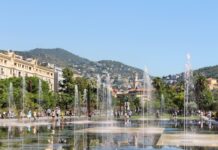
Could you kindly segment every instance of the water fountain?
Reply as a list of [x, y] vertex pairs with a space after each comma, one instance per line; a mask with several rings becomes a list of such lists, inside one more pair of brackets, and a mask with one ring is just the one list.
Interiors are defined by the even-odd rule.
[[[22, 79], [22, 109], [21, 114], [25, 114], [25, 102], [26, 88], [26, 83], [25, 76], [23, 76]], [[22, 141], [22, 148], [23, 150], [24, 136], [23, 134], [22, 134], [20, 134]], [[24, 125], [24, 119], [23, 117], [22, 122]]]
[[[111, 129], [113, 129], [113, 112], [112, 103], [111, 88], [111, 83], [110, 76], [111, 75], [107, 74], [106, 79], [106, 87], [105, 85], [106, 90], [105, 88], [106, 95], [105, 99], [106, 103], [106, 120], [107, 118], [106, 122], [108, 122]], [[111, 145], [113, 142], [112, 134], [110, 133], [106, 135], [106, 139], [104, 144], [107, 146], [113, 146]], [[102, 124], [102, 128], [103, 130], [103, 126]]]
[[[186, 59], [185, 69], [184, 78], [184, 111], [183, 109], [184, 117], [183, 122], [184, 128], [184, 132], [177, 137], [174, 137], [181, 140], [179, 142], [178, 140], [175, 144], [184, 146], [185, 150], [186, 149], [187, 143], [190, 139], [191, 138], [193, 138], [193, 134], [189, 131], [188, 130], [189, 126], [190, 128], [190, 124], [188, 124], [188, 114], [189, 116], [192, 110], [189, 106], [190, 102], [194, 101], [192, 96], [194, 87], [193, 80], [193, 75], [191, 63], [191, 55], [189, 54], [187, 54]], [[165, 139], [169, 139], [169, 136], [165, 136]], [[161, 138], [160, 141], [164, 139]], [[166, 141], [169, 142], [171, 141]]]
[[22, 113], [26, 112], [25, 111], [25, 101], [26, 89], [26, 85], [25, 76], [23, 76], [22, 79]]
[[74, 98], [74, 113], [76, 116], [80, 116], [80, 105], [79, 98], [78, 85], [75, 85], [75, 91], [74, 95], [75, 93]]
[[165, 98], [163, 94], [161, 94], [161, 98], [160, 107], [160, 126], [164, 128], [164, 120], [165, 106]]
[[187, 54], [187, 61], [185, 67], [185, 72], [184, 77], [185, 87], [184, 106], [184, 134], [187, 134], [187, 115], [189, 115], [192, 110], [190, 110], [189, 105], [192, 100], [191, 94], [194, 86], [193, 81], [193, 75], [191, 63], [191, 55], [189, 54]]
[[83, 111], [86, 117], [86, 120], [88, 120], [88, 110], [87, 106], [88, 108], [87, 94], [87, 89], [84, 89], [83, 96], [83, 106], [84, 110]]
[[107, 92], [106, 101], [107, 108], [106, 109], [107, 117], [107, 121], [112, 121], [113, 117], [113, 113], [112, 102], [111, 89], [111, 85], [110, 76], [111, 75], [107, 74], [106, 81], [106, 88]]
[[[146, 118], [147, 122], [147, 128], [149, 125], [149, 118], [151, 114], [152, 116], [153, 111], [152, 113], [153, 109], [152, 111], [152, 105], [150, 104], [152, 100], [152, 80], [151, 80], [149, 75], [148, 72], [147, 68], [145, 67], [143, 78], [143, 94], [141, 98], [142, 98], [141, 101], [142, 108], [143, 110], [142, 109], [143, 113], [143, 119], [144, 121], [145, 114], [145, 102], [146, 104], [146, 110], [147, 112], [146, 111], [147, 120]], [[144, 122], [143, 123], [143, 128], [144, 126]]]
[[107, 105], [106, 101], [107, 97], [107, 90], [106, 85], [104, 82], [102, 85], [103, 88], [102, 93], [102, 98], [101, 109], [101, 113], [103, 116], [104, 112], [106, 116], [107, 114], [106, 113], [108, 112], [104, 111], [107, 109]]
[[8, 117], [11, 118], [12, 116], [12, 112], [13, 108], [11, 107], [13, 107], [12, 103], [14, 102], [14, 98], [13, 93], [14, 95], [13, 90], [13, 86], [12, 82], [10, 82], [9, 87], [8, 100]]
[[160, 110], [160, 116], [163, 117], [165, 112], [165, 98], [163, 94], [161, 94], [161, 99], [160, 108], [161, 112]]
[[[184, 90], [184, 117], [183, 121], [184, 127], [183, 132], [180, 134], [165, 134], [161, 136], [157, 145], [162, 146], [160, 145], [177, 146], [183, 146], [184, 149], [189, 149], [189, 147], [198, 146], [206, 147], [210, 146], [217, 147], [218, 145], [216, 141], [218, 137], [216, 134], [200, 134], [196, 133], [196, 129], [193, 130], [193, 128], [198, 128], [192, 123], [194, 122], [190, 122], [188, 117], [191, 116], [194, 108], [191, 107], [191, 104], [195, 103], [195, 100], [193, 92], [194, 92], [193, 75], [191, 63], [191, 55], [187, 53], [184, 77], [184, 83], [185, 81]], [[203, 124], [200, 125], [203, 127]]]
[[[88, 108], [87, 94], [87, 89], [84, 89], [83, 96], [83, 103], [85, 107], [84, 106], [85, 110], [84, 111], [86, 115], [85, 114], [86, 118], [85, 120], [88, 120], [88, 110], [87, 106]], [[84, 131], [84, 130], [83, 131], [82, 135], [83, 139], [83, 149], [85, 150], [86, 148], [87, 135]], [[83, 129], [84, 129], [86, 128], [86, 124], [84, 123], [83, 125]]]
[[38, 91], [38, 104], [40, 106], [38, 106], [40, 110], [41, 108], [42, 94], [42, 82], [39, 78]]
[[[13, 108], [12, 104], [14, 100], [13, 91], [13, 85], [11, 81], [9, 85], [8, 101], [8, 116], [10, 120], [12, 116], [12, 111], [13, 109], [12, 106]], [[8, 132], [7, 130], [8, 134], [8, 144], [7, 142], [8, 146], [8, 149], [10, 149], [10, 144], [11, 140], [10, 137], [11, 127], [9, 123], [8, 128]]]
[[[79, 99], [78, 85], [75, 85], [74, 90], [74, 115], [76, 116], [80, 116]], [[74, 136], [74, 149], [77, 150], [79, 147], [78, 143], [79, 145], [79, 139], [78, 136], [80, 135], [76, 134], [75, 130], [76, 132], [77, 128], [76, 130], [76, 124], [74, 124], [73, 128]], [[75, 122], [75, 118], [74, 121]]]
[[[158, 128], [153, 124], [154, 110], [151, 103], [152, 101], [152, 81], [146, 68], [143, 77], [144, 80], [142, 97], [141, 98], [141, 103], [143, 112], [143, 120], [138, 121], [129, 126], [123, 126], [123, 120], [119, 122], [121, 124], [113, 124], [113, 113], [110, 77], [108, 74], [106, 77], [106, 82], [103, 84], [100, 83], [100, 78], [97, 84], [97, 110], [102, 109], [105, 120], [101, 121], [93, 121], [87, 122], [85, 121], [78, 125], [76, 124], [73, 125], [74, 131], [74, 135], [70, 134], [72, 130], [71, 126], [63, 127], [64, 135], [67, 131], [66, 139], [69, 139], [70, 143], [58, 143], [63, 135], [58, 124], [58, 141], [55, 137], [57, 137], [54, 133], [52, 137], [52, 148], [56, 148], [59, 145], [65, 147], [73, 145], [71, 139], [74, 138], [74, 149], [117, 149], [153, 149], [153, 146], [158, 149], [170, 149], [174, 150], [178, 147], [195, 149], [196, 146], [213, 147], [216, 149], [217, 145], [218, 134], [201, 134], [190, 132], [190, 125], [188, 121], [188, 116], [191, 112], [190, 103], [194, 101], [192, 97], [193, 81], [193, 77], [191, 67], [190, 55], [188, 54], [185, 74], [184, 111], [184, 132], [183, 130], [182, 123], [179, 122], [178, 128], [172, 128], [172, 125], [170, 121], [165, 124], [166, 128], [165, 133], [163, 128]], [[29, 139], [22, 141], [24, 144], [24, 148], [31, 148], [28, 146], [35, 146], [34, 148], [42, 149], [47, 145], [43, 142], [48, 137], [50, 137], [50, 132], [46, 132], [46, 130], [40, 127], [43, 130], [37, 132], [37, 144], [35, 138], [31, 144]], [[86, 112], [87, 104], [89, 97], [88, 90], [84, 89], [83, 94], [83, 98], [80, 105], [79, 97], [78, 86], [75, 86], [75, 91], [74, 112], [78, 115], [82, 112]], [[16, 148], [20, 147], [11, 142], [17, 141], [17, 144], [20, 140], [15, 139], [12, 132], [16, 132], [8, 128], [8, 135], [1, 134], [7, 139], [8, 137], [8, 149], [15, 146]], [[13, 85], [11, 82], [9, 87], [8, 106], [10, 112], [13, 107]], [[164, 95], [161, 95], [160, 105], [161, 103], [160, 112], [160, 116], [162, 117], [165, 111], [165, 100]], [[23, 76], [22, 86], [23, 111], [25, 108], [25, 79]], [[39, 79], [38, 104], [40, 105], [42, 98], [42, 84]], [[96, 147], [99, 143], [102, 143], [102, 146]], [[154, 138], [157, 138], [158, 142], [156, 143]], [[28, 132], [28, 138], [32, 137], [29, 136], [30, 132]], [[214, 127], [209, 124], [209, 128]], [[96, 141], [96, 145], [91, 145]], [[103, 98], [99, 97], [102, 93]], [[53, 131], [57, 131], [56, 127]], [[43, 135], [39, 133], [43, 131]], [[81, 110], [83, 106], [84, 111]]]
[[[150, 117], [153, 118], [153, 114], [152, 101], [152, 81], [148, 72], [148, 69], [145, 67], [143, 78], [143, 93], [141, 101], [142, 108], [143, 114], [143, 144], [142, 142], [143, 149], [145, 145], [151, 145], [151, 142], [153, 142], [153, 135], [151, 134], [145, 134], [145, 103], [146, 103], [146, 117], [147, 115], [146, 122], [146, 127], [147, 131], [150, 127], [153, 127], [152, 120]], [[147, 138], [145, 138], [145, 135], [146, 135]]]
[[97, 75], [97, 95], [96, 106], [97, 112], [99, 110], [100, 96], [101, 82], [101, 80], [100, 75]]
[[[102, 147], [109, 147], [113, 148], [110, 146], [114, 145], [114, 137], [113, 139], [114, 134], [120, 134], [125, 135], [124, 137], [119, 140], [122, 140], [117, 142], [120, 144], [126, 144], [130, 142], [127, 142], [131, 139], [129, 135], [137, 135], [137, 138], [140, 134], [142, 138], [138, 138], [141, 140], [135, 140], [137, 141], [136, 145], [139, 145], [144, 147], [146, 145], [152, 145], [154, 140], [153, 139], [153, 134], [159, 134], [163, 132], [163, 128], [157, 128], [153, 126], [149, 126], [145, 127], [145, 123], [143, 125], [143, 127], [138, 127], [126, 126], [122, 127], [118, 126], [114, 120], [113, 122], [113, 112], [112, 101], [110, 77], [109, 74], [106, 77], [106, 82], [102, 84], [102, 90], [103, 100], [101, 106], [104, 113], [105, 111], [105, 116], [106, 120], [104, 120], [97, 123], [102, 125], [98, 127], [86, 128], [82, 130], [76, 131], [76, 133], [87, 133], [97, 134], [101, 136], [100, 140], [101, 142]], [[143, 91], [144, 97], [143, 95], [142, 103], [144, 103], [143, 108], [145, 108], [145, 102], [147, 101], [151, 101], [152, 99], [152, 89], [151, 80], [147, 72], [146, 72], [144, 76], [144, 82], [145, 90]], [[152, 109], [151, 105], [148, 104], [146, 108], [147, 108], [148, 111], [147, 115], [151, 115], [152, 113]], [[144, 123], [145, 121], [145, 113], [143, 113], [143, 121]]]
[[[50, 124], [51, 123], [44, 121], [46, 122], [41, 122], [37, 121], [37, 122], [26, 121], [25, 117], [25, 113], [24, 113], [26, 110], [25, 106], [25, 102], [26, 88], [25, 77], [22, 78], [21, 87], [22, 85], [21, 91], [21, 95], [20, 102], [19, 102], [21, 106], [18, 108], [22, 110], [19, 113], [19, 114], [22, 119], [22, 122], [18, 117], [18, 120], [14, 119], [10, 119], [11, 118], [15, 116], [16, 104], [14, 98], [14, 94], [13, 85], [10, 81], [8, 92], [8, 116], [10, 120], [6, 121], [0, 123], [0, 127], [1, 126], [9, 125], [14, 127], [18, 127], [22, 128], [23, 127], [38, 126]], [[42, 99], [42, 84], [40, 79], [39, 81], [38, 94], [38, 98], [37, 102], [38, 104], [38, 108], [42, 108], [40, 106], [40, 102]]]
[[[145, 108], [146, 96], [145, 89], [147, 89], [146, 86], [146, 81], [147, 77], [146, 79], [147, 73], [146, 75], [147, 71], [147, 70], [146, 67], [143, 75], [143, 82], [144, 80], [143, 85], [143, 94], [141, 98], [142, 98], [141, 101], [142, 108], [143, 114], [142, 112], [143, 118], [143, 136], [142, 134], [143, 138], [143, 147], [144, 149], [144, 145], [145, 137], [144, 135], [145, 131], [145, 117], [144, 119], [145, 115]], [[147, 128], [148, 126], [148, 108], [147, 110]], [[147, 109], [148, 107], [148, 101], [147, 103]]]

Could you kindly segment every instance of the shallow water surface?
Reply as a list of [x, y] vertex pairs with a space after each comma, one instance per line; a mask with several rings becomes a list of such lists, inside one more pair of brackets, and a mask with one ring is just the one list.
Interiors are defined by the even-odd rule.
[[[192, 146], [188, 147], [185, 144], [177, 147], [175, 146], [170, 146], [166, 145], [162, 146], [157, 146], [158, 142], [163, 134], [179, 134], [183, 133], [183, 120], [168, 120], [160, 121], [146, 122], [141, 121], [137, 120], [133, 120], [126, 124], [122, 120], [115, 122], [111, 124], [108, 123], [90, 122], [74, 124], [74, 121], [70, 119], [65, 119], [64, 121], [58, 120], [40, 126], [32, 126], [28, 124], [28, 126], [18, 126], [20, 127], [10, 126], [0, 127], [0, 149], [10, 149], [15, 150], [19, 149], [34, 150], [87, 150], [143, 150], [141, 149], [150, 150], [169, 150], [190, 149], [194, 150], [201, 149], [209, 150], [218, 149], [218, 147], [200, 147]], [[188, 131], [194, 134], [201, 134], [216, 135], [218, 132], [218, 128], [216, 124], [213, 124], [211, 129], [209, 129], [208, 123], [204, 121], [203, 126], [197, 121], [190, 121]], [[133, 128], [138, 128], [146, 127], [151, 126], [157, 128], [163, 128], [163, 133], [147, 133], [140, 130], [136, 132], [128, 132]], [[113, 127], [118, 127], [122, 129], [122, 132], [104, 132], [105, 129], [113, 129]], [[86, 132], [93, 128], [101, 130], [103, 132]], [[83, 132], [76, 132], [81, 131]]]

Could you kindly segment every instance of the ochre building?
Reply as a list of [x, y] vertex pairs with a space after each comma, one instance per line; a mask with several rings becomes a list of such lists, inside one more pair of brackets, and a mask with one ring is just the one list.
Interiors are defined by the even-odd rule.
[[51, 91], [52, 90], [53, 92], [54, 88], [54, 68], [51, 68], [39, 65], [38, 64], [36, 59], [29, 58], [27, 59], [23, 59], [23, 57], [15, 54], [14, 52], [8, 51], [9, 52], [1, 53], [0, 54], [0, 79], [3, 79], [13, 77], [24, 77], [22, 76], [31, 77], [37, 77], [43, 80], [48, 82]]

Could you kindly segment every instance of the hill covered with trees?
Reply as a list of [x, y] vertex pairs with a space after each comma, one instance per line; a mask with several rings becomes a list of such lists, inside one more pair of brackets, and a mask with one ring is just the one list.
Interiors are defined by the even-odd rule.
[[76, 55], [66, 50], [59, 48], [49, 49], [38, 48], [28, 51], [15, 51], [18, 55], [22, 55], [25, 58], [36, 58], [41, 62], [47, 62], [65, 68], [65, 67], [69, 67], [73, 68], [76, 72], [85, 77], [97, 78], [96, 77], [97, 74], [103, 75], [102, 74], [110, 73], [112, 81], [114, 85], [121, 87], [123, 87], [127, 86], [128, 82], [133, 80], [135, 76], [136, 72], [141, 78], [143, 74], [143, 72], [141, 69], [127, 65], [117, 61], [108, 60], [94, 61], [89, 60]]

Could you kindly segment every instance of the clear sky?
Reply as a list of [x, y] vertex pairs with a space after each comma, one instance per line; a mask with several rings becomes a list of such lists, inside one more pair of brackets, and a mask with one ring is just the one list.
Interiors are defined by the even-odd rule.
[[43, 48], [54, 48], [58, 47], [66, 49], [74, 53], [92, 60], [96, 60], [108, 59], [120, 61], [126, 64], [142, 68], [147, 65], [152, 75], [165, 75], [173, 73], [178, 73], [184, 71], [185, 56], [187, 52], [191, 53], [193, 67], [196, 68], [218, 64], [218, 0], [205, 1], [197, 0], [149, 0], [110, 0], [106, 1], [102, 0], [80, 0], [76, 1], [68, 0], [21, 0], [17, 1], [7, 0], [5, 1], [0, 1], [0, 49], [27, 50], [38, 47]]

